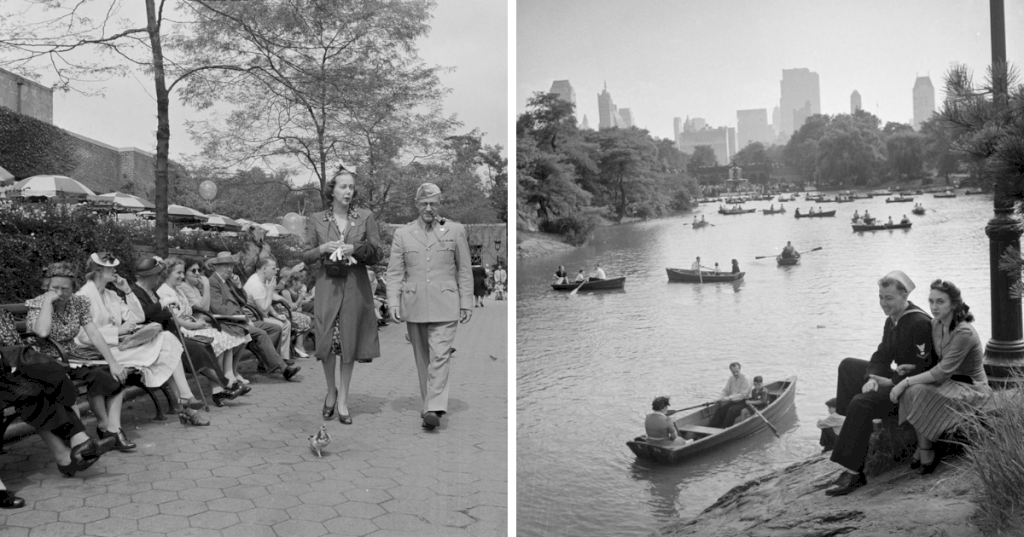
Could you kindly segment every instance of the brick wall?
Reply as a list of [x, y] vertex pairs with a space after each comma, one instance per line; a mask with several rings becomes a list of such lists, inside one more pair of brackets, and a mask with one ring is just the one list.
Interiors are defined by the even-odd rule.
[[155, 190], [155, 157], [136, 148], [116, 148], [74, 133], [70, 133], [74, 137], [80, 161], [79, 166], [69, 175], [99, 193], [118, 191], [151, 199]]
[[53, 120], [52, 89], [0, 68], [0, 105], [47, 123], [52, 124]]

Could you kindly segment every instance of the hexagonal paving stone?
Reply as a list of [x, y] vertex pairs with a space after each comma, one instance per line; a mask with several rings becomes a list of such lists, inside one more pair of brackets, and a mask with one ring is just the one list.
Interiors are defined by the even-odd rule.
[[338, 513], [331, 507], [319, 505], [304, 505], [293, 507], [286, 510], [290, 517], [294, 519], [307, 520], [317, 522], [323, 522], [337, 517]]
[[277, 535], [286, 536], [306, 536], [315, 537], [327, 534], [327, 530], [321, 523], [305, 520], [289, 520], [275, 525], [273, 527]]
[[114, 537], [128, 534], [137, 530], [138, 528], [136, 520], [120, 518], [108, 518], [100, 520], [85, 525], [85, 534], [89, 536], [102, 537]]
[[76, 537], [84, 534], [84, 524], [79, 524], [64, 522], [53, 522], [32, 528], [29, 532], [29, 537]]
[[188, 517], [200, 513], [207, 511], [205, 502], [186, 500], [178, 500], [164, 503], [159, 506], [160, 512], [164, 514], [177, 515]]
[[218, 498], [207, 503], [207, 507], [211, 510], [230, 512], [240, 512], [255, 508], [255, 504], [250, 499], [234, 498]]
[[380, 530], [372, 521], [359, 518], [339, 517], [323, 523], [324, 527], [333, 535], [352, 536], [363, 536]]
[[207, 528], [220, 530], [240, 523], [240, 519], [235, 513], [219, 511], [209, 511], [189, 517], [192, 527], [199, 528]]
[[258, 486], [263, 487], [282, 482], [281, 478], [277, 475], [259, 474], [252, 474], [237, 478], [238, 483], [249, 486]]
[[35, 503], [34, 509], [42, 511], [54, 511], [59, 512], [73, 509], [84, 506], [84, 500], [81, 498], [67, 497], [59, 497], [41, 501]]
[[148, 491], [132, 495], [132, 502], [138, 504], [149, 504], [158, 505], [165, 502], [174, 501], [179, 498], [176, 492], [160, 490], [150, 490]]
[[112, 517], [133, 519], [137, 520], [149, 517], [159, 513], [158, 505], [141, 503], [132, 503], [110, 509], [110, 516]]
[[158, 514], [138, 520], [139, 529], [145, 531], [149, 531], [165, 533], [179, 529], [189, 528], [190, 526], [188, 518], [181, 516], [162, 514]]
[[58, 512], [34, 509], [32, 510], [17, 512], [6, 517], [5, 526], [32, 528], [44, 525], [58, 520]]
[[114, 494], [106, 493], [92, 496], [85, 499], [84, 504], [85, 506], [90, 507], [111, 508], [130, 503], [131, 500], [129, 496], [122, 494]]
[[270, 494], [258, 497], [253, 500], [257, 507], [265, 508], [286, 509], [300, 504], [299, 499], [293, 496], [281, 494]]
[[234, 525], [222, 531], [223, 537], [279, 537], [274, 531], [271, 526], [265, 525], [247, 524]]
[[356, 502], [352, 501], [334, 507], [340, 516], [357, 518], [370, 519], [383, 515], [387, 512], [381, 507], [375, 504]]
[[63, 522], [69, 522], [85, 524], [105, 518], [109, 516], [109, 512], [107, 508], [89, 507], [82, 507], [60, 512], [59, 516], [59, 520]]
[[356, 488], [343, 493], [347, 498], [352, 501], [378, 504], [386, 501], [392, 499], [391, 495], [386, 492], [386, 491], [378, 489], [370, 489]]
[[217, 530], [202, 528], [187, 528], [179, 530], [167, 534], [167, 537], [220, 537], [221, 533]]
[[283, 510], [278, 509], [257, 508], [238, 513], [239, 519], [245, 523], [253, 524], [272, 525], [282, 522], [288, 519], [287, 513]]
[[395, 513], [388, 513], [372, 519], [373, 523], [384, 530], [393, 530], [411, 532], [417, 532], [428, 525], [424, 519], [414, 515], [401, 514]]

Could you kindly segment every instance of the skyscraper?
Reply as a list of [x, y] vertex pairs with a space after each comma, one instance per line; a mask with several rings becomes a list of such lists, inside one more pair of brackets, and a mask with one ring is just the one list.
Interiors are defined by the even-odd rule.
[[678, 135], [676, 141], [678, 149], [682, 152], [692, 155], [697, 146], [706, 145], [711, 147], [715, 154], [718, 166], [728, 164], [735, 151], [735, 129], [725, 127], [713, 128], [701, 128], [701, 130], [692, 130], [691, 122], [687, 122], [684, 126], [684, 131]]
[[678, 136], [682, 130], [682, 118], [676, 116], [673, 120], [673, 131], [674, 135], [672, 139], [677, 140]]
[[928, 76], [917, 77], [913, 90], [913, 128], [919, 131], [921, 123], [928, 120], [934, 112], [935, 108], [935, 97], [934, 88]]
[[576, 103], [576, 94], [569, 80], [555, 80], [550, 88], [549, 93], [555, 93], [564, 101], [568, 102], [575, 105]]
[[589, 130], [591, 129], [588, 119], [586, 115], [584, 115], [581, 126], [582, 129]]
[[621, 121], [620, 126], [624, 128], [629, 128], [635, 126], [634, 120], [630, 108], [622, 108], [618, 110]]
[[[784, 69], [781, 83], [780, 118], [781, 126], [778, 130], [781, 137], [787, 139], [802, 126], [802, 122], [812, 115], [821, 113], [819, 75], [806, 68], [798, 68], [796, 69]], [[795, 121], [802, 118], [800, 122]], [[799, 119], [797, 116], [799, 110]]]
[[605, 83], [603, 91], [598, 95], [599, 113], [599, 130], [617, 127], [621, 123], [617, 108], [613, 101]]
[[749, 110], [737, 110], [737, 127], [738, 145], [736, 149], [741, 149], [753, 142], [759, 142], [766, 145], [770, 144], [773, 137], [772, 133], [767, 121], [767, 109], [753, 109]]
[[850, 113], [851, 115], [856, 113], [856, 111], [862, 109], [861, 102], [861, 97], [858, 91], [854, 90], [851, 95], [850, 100]]

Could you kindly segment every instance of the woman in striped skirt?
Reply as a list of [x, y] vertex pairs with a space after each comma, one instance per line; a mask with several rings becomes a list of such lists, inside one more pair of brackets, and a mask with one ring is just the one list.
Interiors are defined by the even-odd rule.
[[931, 285], [929, 304], [933, 315], [932, 326], [933, 346], [940, 361], [928, 371], [908, 377], [893, 387], [890, 398], [899, 404], [899, 421], [912, 423], [918, 438], [918, 445], [911, 468], [919, 468], [922, 474], [932, 473], [940, 462], [935, 455], [932, 444], [943, 432], [956, 426], [959, 420], [958, 411], [981, 405], [991, 392], [983, 366], [984, 346], [971, 323], [974, 319], [963, 299], [959, 288], [949, 281], [935, 280]]

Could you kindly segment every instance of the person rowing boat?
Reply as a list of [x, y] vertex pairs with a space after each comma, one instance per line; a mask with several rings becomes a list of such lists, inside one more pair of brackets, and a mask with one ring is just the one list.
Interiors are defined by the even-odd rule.
[[790, 259], [799, 258], [800, 254], [794, 249], [796, 248], [792, 246], [791, 241], [787, 241], [787, 245], [783, 249], [781, 255], [782, 259]]

